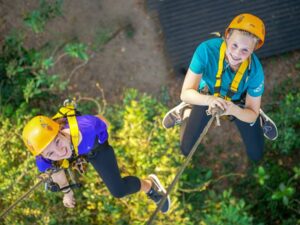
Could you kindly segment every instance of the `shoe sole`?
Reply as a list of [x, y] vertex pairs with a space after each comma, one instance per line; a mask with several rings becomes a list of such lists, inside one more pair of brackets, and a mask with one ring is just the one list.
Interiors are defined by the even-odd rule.
[[[147, 177], [153, 178], [151, 179], [159, 189], [158, 191], [160, 191], [164, 193], [165, 195], [166, 193], [166, 191], [163, 186], [160, 182], [157, 176], [153, 174], [151, 174]], [[169, 195], [168, 195], [166, 200], [169, 202], [169, 206], [166, 212], [164, 212], [162, 213], [167, 213], [168, 212], [170, 208], [171, 202]]]
[[271, 122], [274, 126], [276, 130], [276, 137], [272, 139], [268, 138], [264, 133], [264, 135], [267, 139], [274, 140], [276, 140], [278, 136], [278, 130], [276, 125], [273, 120], [264, 113], [262, 109], [261, 108], [259, 112], [260, 114], [261, 115], [266, 118], [266, 120]]
[[[176, 126], [176, 122], [173, 126], [169, 127], [166, 127], [164, 124], [165, 119], [172, 113], [178, 109], [179, 108], [183, 108], [189, 105], [190, 105], [190, 104], [182, 102], [183, 103], [181, 103], [169, 111], [167, 112], [162, 121], [162, 126], [166, 129], [172, 128], [172, 127]], [[180, 105], [183, 104], [183, 106]]]

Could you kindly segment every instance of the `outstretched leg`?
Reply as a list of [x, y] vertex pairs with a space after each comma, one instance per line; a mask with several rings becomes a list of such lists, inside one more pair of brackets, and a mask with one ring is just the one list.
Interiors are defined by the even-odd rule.
[[106, 142], [96, 147], [91, 154], [88, 155], [88, 159], [91, 163], [113, 196], [119, 198], [124, 197], [124, 196], [138, 192], [141, 188], [141, 183], [139, 178], [134, 176], [121, 177], [115, 154], [113, 148]]
[[[152, 200], [158, 205], [163, 196], [166, 192], [159, 180], [154, 174], [150, 175], [148, 179], [144, 180], [139, 179], [138, 177], [132, 176], [121, 177], [120, 172], [114, 152], [113, 148], [107, 142], [100, 145], [96, 144], [97, 147], [90, 153], [88, 155], [88, 159], [91, 163], [100, 176], [112, 195], [117, 198], [121, 198], [126, 196], [140, 191], [144, 191], [148, 196]], [[165, 213], [169, 210], [171, 203], [169, 196], [168, 195], [167, 199], [161, 209], [162, 212]]]

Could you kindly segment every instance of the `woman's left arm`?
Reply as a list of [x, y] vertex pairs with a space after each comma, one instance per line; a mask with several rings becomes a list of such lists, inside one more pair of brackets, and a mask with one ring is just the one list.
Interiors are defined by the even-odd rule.
[[232, 115], [239, 119], [240, 120], [248, 123], [252, 123], [256, 121], [257, 117], [259, 116], [259, 112], [261, 103], [261, 96], [255, 97], [253, 97], [248, 94], [247, 93], [245, 106], [246, 107], [242, 108], [230, 101], [227, 101], [228, 104], [225, 113], [222, 115]]

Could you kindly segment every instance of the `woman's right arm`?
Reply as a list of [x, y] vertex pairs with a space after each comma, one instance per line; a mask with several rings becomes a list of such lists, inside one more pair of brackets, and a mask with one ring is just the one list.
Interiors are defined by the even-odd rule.
[[[54, 182], [58, 184], [60, 188], [62, 188], [70, 185], [68, 181], [64, 170], [59, 170], [59, 171], [52, 174], [51, 177], [53, 181]], [[63, 201], [64, 206], [70, 208], [74, 208], [75, 206], [75, 201], [74, 194], [71, 188], [67, 188], [69, 189], [63, 190], [64, 194]]]
[[185, 77], [181, 92], [181, 100], [187, 103], [195, 105], [204, 105], [211, 106], [209, 105], [218, 106], [224, 110], [226, 109], [227, 105], [225, 100], [211, 95], [205, 95], [198, 92], [198, 88], [200, 81], [202, 77], [202, 74], [197, 74], [193, 72], [193, 71], [189, 69]]

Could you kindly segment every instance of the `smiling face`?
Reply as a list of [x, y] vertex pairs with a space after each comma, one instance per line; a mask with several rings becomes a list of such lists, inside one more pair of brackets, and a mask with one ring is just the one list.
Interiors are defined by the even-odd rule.
[[256, 41], [253, 37], [246, 35], [242, 32], [238, 30], [233, 30], [232, 33], [227, 35], [226, 40], [227, 46], [226, 53], [226, 57], [228, 61], [229, 64], [234, 68], [238, 67], [238, 66], [252, 54], [256, 45]]
[[68, 134], [61, 132], [58, 133], [58, 134], [50, 144], [45, 148], [41, 154], [43, 157], [54, 161], [58, 161], [64, 159], [70, 158], [72, 156], [72, 152], [71, 147], [70, 137]]

